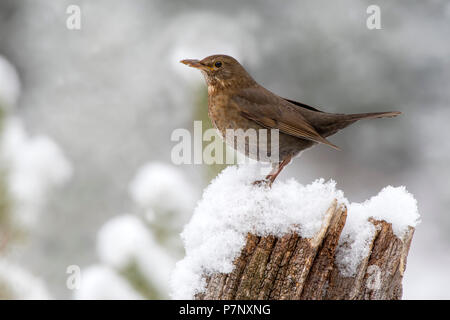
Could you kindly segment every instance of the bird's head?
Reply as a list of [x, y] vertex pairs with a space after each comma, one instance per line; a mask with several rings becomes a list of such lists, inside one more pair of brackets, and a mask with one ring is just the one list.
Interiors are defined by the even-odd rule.
[[255, 82], [239, 62], [231, 56], [223, 55], [212, 55], [200, 60], [191, 59], [181, 60], [180, 62], [194, 68], [201, 70], [208, 85], [229, 87], [235, 85], [242, 85], [246, 82]]

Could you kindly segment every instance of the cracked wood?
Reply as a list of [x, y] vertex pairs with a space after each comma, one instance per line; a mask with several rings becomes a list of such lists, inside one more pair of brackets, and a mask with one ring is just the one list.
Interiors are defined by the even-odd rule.
[[335, 263], [335, 255], [341, 233], [346, 221], [347, 209], [344, 205], [338, 205], [336, 199], [326, 212], [321, 228], [314, 238], [303, 238], [294, 232], [279, 238], [272, 236], [261, 237], [248, 233], [246, 244], [234, 262], [234, 270], [228, 274], [214, 274], [206, 277], [206, 287], [204, 292], [197, 294], [195, 298], [202, 300], [216, 299], [225, 300], [243, 299], [276, 300], [296, 299], [309, 300], [332, 299], [400, 299], [402, 294], [402, 279], [406, 264], [406, 260], [415, 228], [410, 228], [403, 240], [398, 238], [393, 233], [391, 224], [384, 221], [370, 221], [376, 226], [376, 231], [370, 242], [370, 253], [361, 262], [354, 277], [343, 277]]

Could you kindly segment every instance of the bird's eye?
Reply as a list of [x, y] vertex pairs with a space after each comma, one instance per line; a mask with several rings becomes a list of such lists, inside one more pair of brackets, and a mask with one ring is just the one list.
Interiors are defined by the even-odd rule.
[[218, 61], [216, 63], [215, 61], [215, 66], [216, 68], [220, 68], [222, 66], [222, 62]]

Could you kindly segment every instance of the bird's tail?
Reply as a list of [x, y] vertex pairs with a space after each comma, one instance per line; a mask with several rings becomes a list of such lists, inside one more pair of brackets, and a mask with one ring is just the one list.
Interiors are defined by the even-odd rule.
[[334, 134], [340, 130], [347, 127], [352, 124], [359, 120], [366, 119], [371, 119], [391, 117], [395, 117], [401, 114], [401, 112], [377, 112], [375, 113], [370, 113], [348, 114], [330, 114], [330, 116], [323, 116], [321, 119], [324, 121], [315, 123], [315, 127], [322, 136], [327, 137]]
[[390, 118], [395, 117], [401, 114], [401, 112], [395, 112], [385, 112], [367, 113], [351, 114], [345, 115], [343, 120], [346, 121], [355, 121], [363, 119], [367, 119], [386, 118]]

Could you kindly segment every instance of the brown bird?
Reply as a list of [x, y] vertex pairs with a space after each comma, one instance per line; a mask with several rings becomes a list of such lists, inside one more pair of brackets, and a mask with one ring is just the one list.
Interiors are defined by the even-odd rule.
[[260, 161], [267, 160], [272, 162], [272, 171], [266, 176], [265, 180], [256, 181], [255, 184], [266, 183], [270, 186], [285, 166], [302, 151], [318, 143], [322, 143], [339, 150], [340, 149], [325, 138], [361, 119], [371, 119], [397, 116], [401, 112], [386, 112], [351, 114], [338, 114], [324, 112], [305, 104], [280, 97], [260, 85], [252, 78], [238, 61], [231, 56], [223, 55], [211, 55], [199, 61], [191, 59], [179, 61], [182, 63], [200, 70], [204, 76], [208, 87], [208, 114], [215, 128], [225, 137], [228, 129], [245, 131], [249, 129], [278, 129], [279, 135], [278, 146], [278, 156], [276, 162], [261, 158], [265, 151], [270, 158], [271, 143], [274, 141], [259, 141], [257, 148], [252, 148], [247, 139], [244, 147], [236, 146], [235, 139], [224, 139], [234, 148], [252, 158]]

